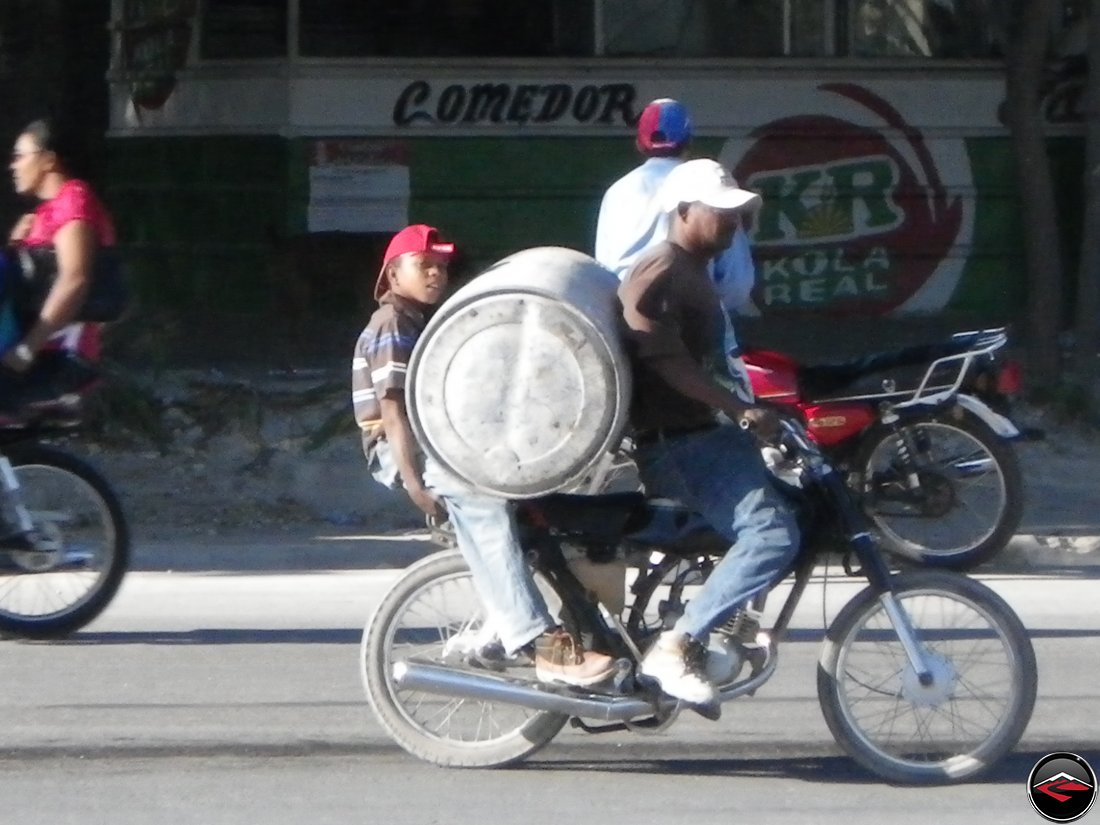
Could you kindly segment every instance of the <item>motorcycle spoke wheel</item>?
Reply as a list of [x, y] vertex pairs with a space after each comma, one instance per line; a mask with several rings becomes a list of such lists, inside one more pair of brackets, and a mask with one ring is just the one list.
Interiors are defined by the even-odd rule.
[[[410, 569], [384, 600], [366, 628], [361, 651], [361, 670], [368, 697], [382, 725], [406, 750], [427, 761], [449, 766], [492, 767], [520, 760], [550, 741], [566, 722], [566, 716], [532, 710], [509, 704], [441, 695], [401, 688], [393, 681], [393, 665], [406, 660], [456, 666], [460, 648], [484, 642], [492, 637], [492, 628], [487, 626], [471, 575], [458, 553], [451, 551], [434, 555]], [[507, 674], [534, 679], [532, 668], [510, 668]]]
[[93, 620], [113, 598], [128, 564], [129, 537], [117, 499], [104, 480], [89, 466], [72, 456], [44, 447], [38, 447], [13, 456], [14, 469], [20, 486], [19, 494], [28, 511], [37, 537], [37, 549], [0, 551], [0, 631], [27, 638], [51, 638], [66, 635]]
[[890, 780], [905, 783], [957, 782], [973, 778], [1013, 748], [1025, 729], [1034, 705], [1037, 681], [1033, 648], [1018, 618], [999, 597], [980, 583], [948, 574], [931, 572], [905, 577], [897, 592], [899, 603], [910, 619], [924, 651], [932, 677], [931, 685], [921, 684], [878, 597], [868, 589], [847, 606], [831, 628], [819, 671], [819, 696], [827, 722], [840, 743], [859, 763]]
[[[859, 462], [862, 474], [862, 493], [865, 509], [877, 527], [888, 549], [924, 564], [966, 570], [986, 560], [1003, 548], [1017, 527], [1022, 513], [1022, 484], [1015, 455], [1007, 443], [967, 421], [953, 422], [929, 419], [906, 425], [906, 430], [918, 448], [911, 465], [903, 465], [898, 458], [900, 435], [885, 432]], [[908, 472], [914, 469], [921, 485], [915, 490], [908, 490]]]

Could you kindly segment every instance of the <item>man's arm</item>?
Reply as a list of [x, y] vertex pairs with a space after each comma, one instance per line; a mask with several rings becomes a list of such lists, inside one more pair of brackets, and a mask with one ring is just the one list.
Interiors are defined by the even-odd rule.
[[404, 486], [411, 499], [426, 515], [444, 519], [445, 513], [437, 498], [425, 487], [415, 460], [416, 448], [403, 397], [397, 392], [390, 390], [380, 401], [383, 429]]
[[648, 366], [667, 384], [683, 396], [702, 403], [727, 415], [731, 420], [736, 421], [743, 417], [751, 408], [716, 382], [690, 358], [664, 358], [647, 361]]

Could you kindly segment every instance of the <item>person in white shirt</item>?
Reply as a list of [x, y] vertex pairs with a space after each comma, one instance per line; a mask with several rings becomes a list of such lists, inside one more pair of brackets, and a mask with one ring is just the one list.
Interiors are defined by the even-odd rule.
[[[647, 104], [638, 121], [636, 144], [638, 151], [647, 158], [643, 163], [613, 183], [603, 197], [598, 217], [594, 258], [624, 280], [637, 259], [652, 246], [666, 239], [669, 229], [669, 215], [663, 209], [659, 192], [668, 174], [686, 160], [693, 129], [691, 118], [683, 104], [671, 98], [660, 98]], [[714, 260], [709, 270], [726, 311], [738, 311], [747, 304], [755, 279], [755, 270], [746, 233], [739, 226], [729, 247]], [[727, 317], [726, 350], [730, 357], [729, 367], [738, 393], [749, 404], [752, 400], [748, 377], [739, 355], [740, 348], [732, 326]]]

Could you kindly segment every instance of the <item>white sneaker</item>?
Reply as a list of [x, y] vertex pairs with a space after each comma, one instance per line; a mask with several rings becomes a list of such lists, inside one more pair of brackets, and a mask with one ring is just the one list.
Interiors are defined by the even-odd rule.
[[664, 693], [694, 705], [709, 705], [717, 702], [718, 693], [715, 687], [706, 677], [706, 648], [686, 634], [669, 631], [660, 635], [642, 661], [639, 673], [656, 681]]
[[491, 622], [486, 621], [479, 624], [472, 624], [464, 628], [445, 642], [442, 653], [442, 658], [446, 660], [465, 657], [498, 640], [495, 630]]

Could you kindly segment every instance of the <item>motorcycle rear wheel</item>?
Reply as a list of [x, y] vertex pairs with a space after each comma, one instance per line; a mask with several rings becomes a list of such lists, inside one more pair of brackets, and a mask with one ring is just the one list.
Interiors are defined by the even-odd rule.
[[63, 451], [44, 445], [26, 445], [7, 452], [20, 487], [20, 494], [40, 540], [41, 550], [0, 550], [0, 634], [31, 639], [59, 638], [83, 627], [99, 615], [115, 596], [129, 563], [129, 531], [118, 500], [107, 481], [91, 465]]
[[897, 577], [895, 593], [929, 659], [933, 680], [929, 686], [920, 684], [876, 592], [868, 587], [846, 605], [829, 629], [818, 667], [818, 694], [824, 717], [837, 742], [862, 766], [892, 782], [907, 784], [942, 784], [973, 780], [1017, 745], [1032, 715], [1037, 689], [1036, 656], [1026, 631], [1013, 610], [987, 586], [958, 574], [924, 570]]
[[[563, 714], [525, 709], [514, 705], [436, 695], [400, 688], [393, 682], [393, 664], [411, 657], [442, 663], [446, 643], [461, 634], [477, 632], [483, 622], [483, 610], [474, 588], [471, 574], [458, 550], [447, 550], [428, 557], [410, 567], [387, 594], [365, 627], [360, 653], [361, 674], [369, 701], [382, 727], [406, 751], [427, 762], [450, 767], [497, 767], [520, 761], [549, 743], [569, 719]], [[549, 583], [539, 579], [540, 588], [546, 593]]]
[[[988, 561], [1003, 549], [1019, 525], [1023, 508], [1023, 485], [1018, 460], [1010, 442], [1006, 442], [975, 416], [960, 409], [957, 415], [925, 415], [906, 421], [900, 427], [918, 446], [910, 466], [903, 466], [898, 459], [899, 435], [889, 428], [876, 428], [864, 441], [853, 460], [854, 484], [866, 512], [877, 528], [887, 551], [925, 567], [968, 570]], [[906, 489], [906, 473], [915, 468], [921, 485], [915, 493]]]

